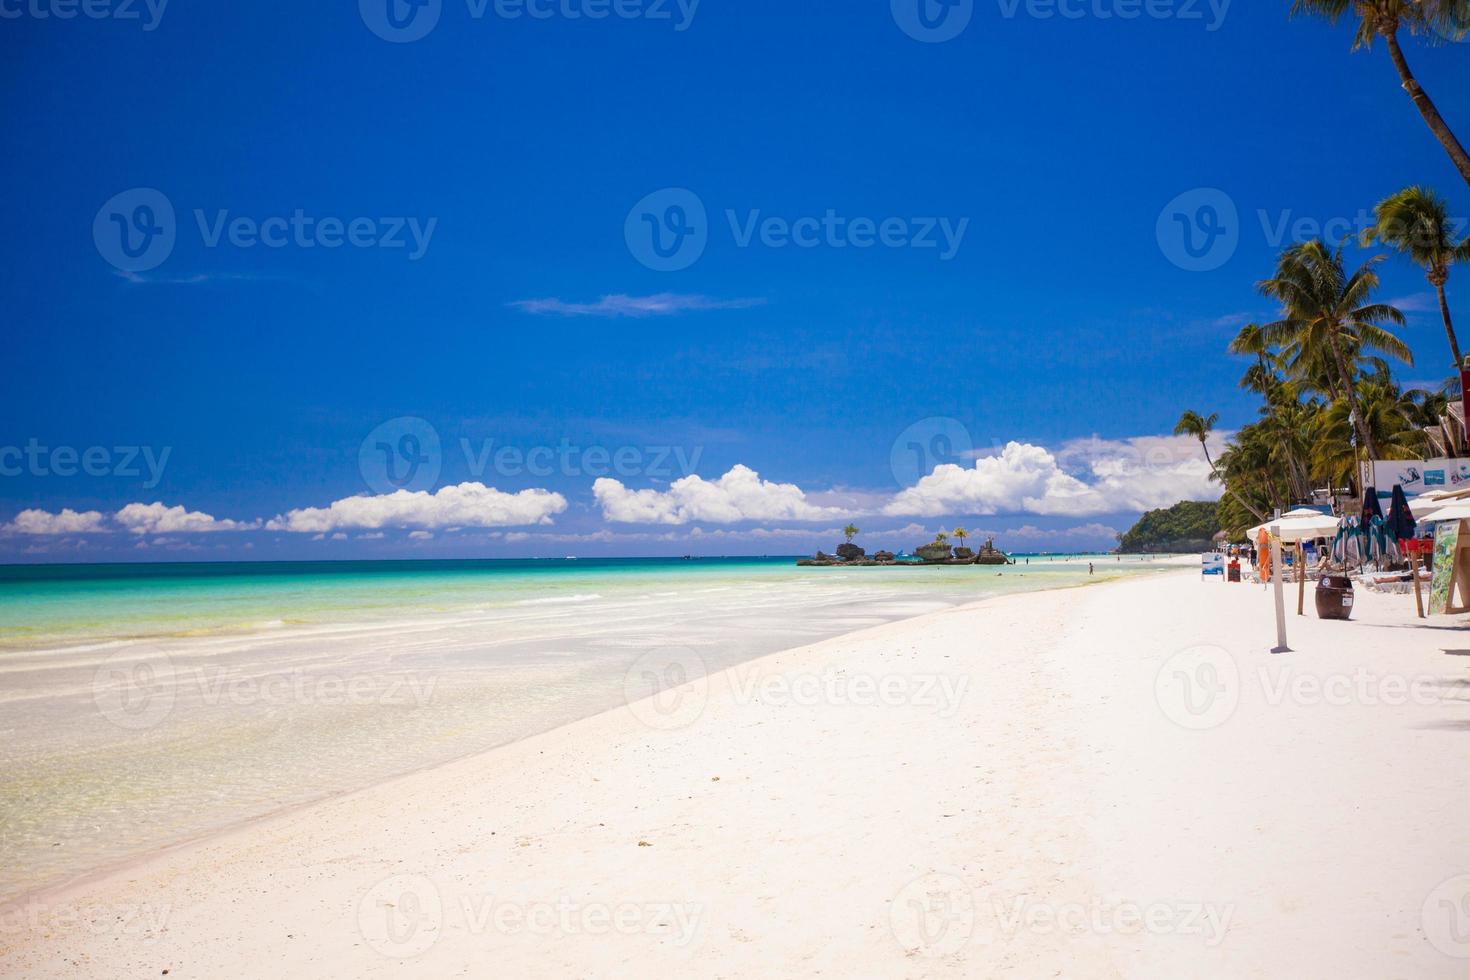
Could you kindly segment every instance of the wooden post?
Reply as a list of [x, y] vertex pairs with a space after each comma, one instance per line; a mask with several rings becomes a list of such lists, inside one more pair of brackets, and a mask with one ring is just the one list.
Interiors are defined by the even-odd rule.
[[1296, 569], [1299, 582], [1298, 615], [1304, 617], [1305, 571], [1305, 551], [1303, 543], [1298, 540], [1296, 548]]
[[[1421, 586], [1417, 573], [1419, 560], [1418, 552], [1415, 550], [1410, 552], [1410, 571], [1415, 595], [1418, 619], [1426, 619]], [[1413, 548], [1413, 543], [1409, 542], [1409, 547]]]

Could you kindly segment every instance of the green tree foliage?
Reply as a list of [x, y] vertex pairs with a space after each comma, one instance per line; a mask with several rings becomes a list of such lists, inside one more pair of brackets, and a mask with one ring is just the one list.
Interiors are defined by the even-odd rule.
[[1169, 508], [1147, 512], [1128, 532], [1120, 536], [1120, 553], [1187, 553], [1210, 550], [1214, 536], [1221, 530], [1218, 520], [1216, 503], [1183, 501]]

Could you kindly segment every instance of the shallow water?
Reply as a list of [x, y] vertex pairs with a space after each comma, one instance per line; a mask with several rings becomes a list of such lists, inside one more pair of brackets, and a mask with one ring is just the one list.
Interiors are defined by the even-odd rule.
[[[0, 568], [0, 898], [56, 882], [219, 827], [503, 744], [645, 696], [701, 671], [714, 671], [775, 651], [990, 596], [1084, 583], [1087, 560], [1032, 559], [1032, 564], [1006, 568], [796, 569], [790, 559], [388, 563]], [[1099, 578], [1157, 570], [1152, 562], [1098, 560]]]

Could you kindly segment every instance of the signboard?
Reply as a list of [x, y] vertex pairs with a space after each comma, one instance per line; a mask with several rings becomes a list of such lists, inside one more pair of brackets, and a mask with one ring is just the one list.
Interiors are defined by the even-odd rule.
[[1394, 486], [1399, 484], [1410, 498], [1426, 491], [1470, 488], [1470, 459], [1438, 459], [1429, 461], [1416, 460], [1373, 461], [1363, 464], [1363, 486], [1376, 488], [1381, 499], [1389, 497]]
[[1221, 553], [1207, 553], [1202, 556], [1202, 575], [1206, 576], [1213, 575], [1225, 575], [1225, 556]]
[[1429, 615], [1443, 615], [1448, 611], [1455, 563], [1460, 521], [1439, 522], [1436, 527], [1433, 556], [1433, 576], [1430, 590]]

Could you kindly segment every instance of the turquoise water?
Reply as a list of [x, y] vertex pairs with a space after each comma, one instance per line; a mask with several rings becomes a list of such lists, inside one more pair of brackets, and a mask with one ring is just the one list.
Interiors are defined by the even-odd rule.
[[0, 649], [118, 638], [138, 639], [392, 617], [406, 609], [446, 612], [559, 594], [626, 591], [670, 581], [687, 584], [791, 575], [794, 559], [734, 558], [698, 560], [652, 559], [384, 561], [0, 566]]
[[793, 559], [495, 561], [0, 567], [0, 900], [108, 866], [144, 852], [279, 810], [481, 751], [609, 709], [637, 712], [651, 694], [779, 650], [1005, 593], [1071, 586], [1160, 568], [1150, 561], [1097, 559], [1098, 578], [1088, 578], [1086, 559], [1033, 558], [1027, 567], [797, 569]]

